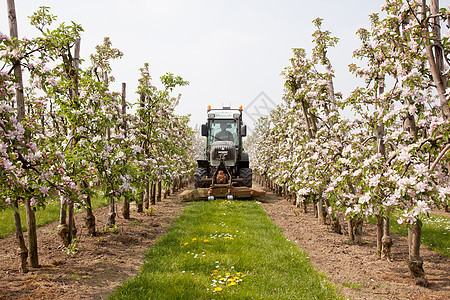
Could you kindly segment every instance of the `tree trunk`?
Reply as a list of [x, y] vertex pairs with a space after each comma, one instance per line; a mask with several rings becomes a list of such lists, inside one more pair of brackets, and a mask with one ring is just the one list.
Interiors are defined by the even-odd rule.
[[136, 203], [137, 207], [137, 212], [139, 213], [143, 213], [144, 210], [143, 205], [144, 200], [145, 196], [145, 192], [141, 192], [141, 197], [140, 195], [141, 200], [140, 201]]
[[363, 220], [360, 218], [356, 218], [354, 221], [354, 226], [353, 226], [355, 242], [358, 244], [361, 244], [362, 242], [362, 236], [363, 224]]
[[420, 256], [420, 250], [421, 230], [421, 226], [417, 221], [411, 226], [411, 230], [409, 230], [409, 237], [411, 242], [409, 255], [408, 266], [411, 273], [416, 280], [416, 285], [428, 286], [428, 282], [425, 278], [425, 275], [423, 267], [423, 261]]
[[302, 203], [303, 211], [305, 213], [309, 212], [308, 211], [307, 209], [308, 205], [308, 202], [306, 198]]
[[[25, 118], [25, 104], [23, 90], [23, 83], [21, 65], [20, 59], [13, 62], [14, 66], [14, 73], [16, 85], [15, 89], [17, 112], [17, 121], [20, 122]], [[23, 236], [20, 220], [20, 216], [18, 212], [14, 212], [16, 231], [16, 235], [18, 239], [19, 245], [20, 260], [19, 269], [23, 273], [27, 272], [26, 260], [28, 255], [28, 250], [26, 247]], [[18, 33], [17, 20], [14, 0], [7, 0], [8, 17], [8, 21], [11, 39], [18, 39]], [[30, 249], [33, 253], [33, 259], [30, 254], [30, 259], [32, 266], [38, 265], [37, 256], [37, 248], [32, 250], [30, 244]], [[27, 214], [27, 224], [32, 223], [28, 218], [28, 214], [30, 209], [29, 204], [29, 200], [26, 208]], [[12, 204], [18, 209], [17, 198]], [[34, 237], [36, 237], [36, 231], [34, 226]], [[34, 210], [31, 214], [34, 217]], [[37, 241], [34, 246], [37, 246]]]
[[156, 182], [152, 182], [151, 185], [151, 203], [152, 205], [156, 205]]
[[348, 232], [350, 241], [359, 244], [363, 243], [362, 242], [362, 238], [363, 220], [360, 218], [355, 217], [353, 218], [348, 220]]
[[353, 223], [351, 219], [350, 218], [347, 222], [348, 228], [349, 241], [352, 242], [356, 241], [355, 240], [354, 232], [353, 227]]
[[174, 180], [173, 178], [172, 187], [172, 194], [175, 194], [176, 190], [176, 179], [177, 181], [176, 177]]
[[315, 195], [311, 195], [309, 196], [312, 200], [314, 213], [315, 218], [316, 218], [320, 217], [318, 216], [317, 201]]
[[[124, 133], [125, 139], [127, 136], [127, 131], [126, 112], [126, 83], [122, 83], [122, 96], [121, 100], [122, 108], [122, 115], [124, 122]], [[128, 200], [128, 199], [125, 195], [124, 198], [122, 208], [122, 215], [124, 219], [129, 219], [130, 217], [130, 206]]]
[[150, 185], [149, 181], [146, 181], [145, 188], [145, 190], [143, 202], [144, 209], [147, 210], [149, 207], [149, 202], [151, 192], [150, 191]]
[[[91, 236], [96, 236], [95, 219], [95, 217], [92, 210], [92, 206], [91, 199], [90, 195], [87, 195], [86, 202], [86, 211], [85, 224], [87, 228], [88, 234]], [[85, 185], [87, 185], [86, 182]]]
[[299, 201], [296, 193], [295, 192], [293, 197], [294, 199], [293, 204], [297, 207], [301, 206], [300, 205], [300, 202]]
[[392, 238], [390, 236], [390, 220], [388, 216], [387, 215], [384, 219], [383, 229], [382, 246], [381, 258], [386, 259], [389, 261], [391, 260], [391, 248], [393, 244]]
[[[73, 82], [74, 84], [72, 88], [71, 97], [73, 103], [78, 96], [78, 82], [79, 84], [78, 76], [78, 72], [80, 53], [80, 47], [81, 39], [76, 39], [75, 44], [73, 61], [74, 75]], [[76, 238], [77, 229], [76, 229], [74, 217], [74, 203], [71, 201], [69, 201], [68, 206], [68, 219], [69, 235], [68, 239], [70, 244], [74, 238]], [[72, 139], [70, 147], [70, 151], [73, 152], [76, 146], [76, 142], [75, 139]], [[75, 137], [76, 128], [73, 124], [72, 137]]]
[[162, 183], [160, 179], [157, 184], [157, 192], [158, 190], [157, 197], [157, 202], [161, 202], [162, 198]]
[[170, 189], [170, 185], [169, 183], [166, 187], [166, 193], [165, 193], [168, 198], [170, 195], [170, 191], [171, 193]]
[[183, 177], [181, 176], [179, 176], [178, 186], [178, 190], [180, 190], [184, 187], [183, 182]]
[[[447, 77], [443, 74], [444, 66], [444, 61], [443, 52], [439, 44], [440, 44], [441, 34], [440, 18], [441, 17], [437, 16], [430, 19], [430, 25], [434, 35], [436, 36], [436, 40], [433, 41], [433, 44], [426, 45], [426, 51], [430, 68], [432, 75], [440, 100], [440, 104], [442, 113], [445, 120], [448, 120], [450, 117], [450, 109], [448, 103], [448, 99], [446, 96], [445, 91], [447, 87]], [[433, 15], [439, 15], [439, 0], [430, 0], [430, 13]]]
[[128, 197], [126, 196], [124, 196], [124, 198], [122, 208], [122, 215], [124, 219], [130, 219], [130, 205], [128, 201]]
[[[342, 229], [338, 219], [336, 217], [333, 213], [328, 215], [330, 216], [330, 226], [333, 232], [338, 234], [342, 234]], [[325, 200], [325, 204], [326, 202], [327, 209], [331, 207], [330, 203], [326, 198]]]
[[160, 187], [162, 188], [163, 192], [163, 199], [167, 199], [168, 193], [167, 187], [166, 189], [165, 186]]
[[17, 200], [14, 200], [12, 203], [15, 209], [14, 211], [15, 231], [18, 244], [19, 269], [20, 273], [27, 273], [28, 271], [27, 265], [28, 251], [25, 242], [21, 225], [21, 220], [20, 215], [18, 212], [19, 209]]
[[38, 251], [36, 226], [35, 213], [31, 206], [30, 200], [28, 197], [25, 202], [25, 206], [27, 221], [27, 229], [28, 237], [29, 253], [30, 263], [33, 268], [37, 268], [39, 267], [38, 256]]
[[377, 219], [377, 256], [380, 257], [381, 257], [382, 246], [383, 228], [383, 218], [382, 216], [378, 216]]
[[66, 247], [70, 244], [69, 233], [69, 228], [66, 222], [67, 214], [67, 205], [66, 201], [62, 195], [60, 197], [61, 206], [60, 207], [60, 217], [59, 224], [57, 227], [57, 232], [58, 234], [61, 238], [63, 243]]
[[[377, 152], [382, 155], [382, 157], [386, 158], [386, 152], [384, 140], [385, 132], [384, 123], [379, 119], [376, 130], [377, 146]], [[377, 255], [384, 258], [382, 253], [383, 249], [383, 228], [384, 220], [382, 216], [378, 216], [377, 221]], [[378, 92], [381, 96], [384, 92], [384, 78], [379, 78], [377, 82], [378, 84]], [[390, 238], [385, 240], [386, 244]], [[387, 225], [389, 226], [389, 220]], [[389, 227], [388, 229], [389, 232]], [[389, 250], [390, 252], [390, 247]]]
[[76, 238], [77, 229], [76, 229], [74, 217], [74, 205], [72, 201], [70, 201], [68, 205], [68, 218], [69, 236], [69, 243], [71, 243], [74, 238]]
[[[22, 72], [20, 62], [20, 60], [15, 60], [14, 63], [14, 74], [16, 83], [16, 87], [15, 91], [16, 93], [17, 115], [17, 119], [20, 123], [22, 121], [25, 115], [25, 105], [23, 91], [23, 85]], [[8, 17], [10, 33], [10, 39], [18, 39], [18, 31], [16, 14], [15, 7], [15, 0], [7, 0], [8, 13]]]
[[326, 214], [324, 208], [324, 202], [322, 197], [320, 196], [319, 195], [319, 199], [317, 203], [318, 217], [319, 224], [325, 225], [326, 223]]
[[115, 219], [116, 215], [115, 208], [115, 203], [114, 196], [110, 196], [110, 200], [109, 209], [110, 207], [108, 220], [106, 226], [106, 227], [111, 228], [113, 228], [115, 224]]

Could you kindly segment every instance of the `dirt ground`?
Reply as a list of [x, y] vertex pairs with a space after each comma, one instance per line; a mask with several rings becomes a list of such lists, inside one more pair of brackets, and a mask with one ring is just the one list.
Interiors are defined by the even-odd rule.
[[63, 247], [60, 239], [55, 232], [57, 222], [38, 228], [39, 261], [41, 268], [30, 268], [30, 272], [24, 275], [17, 272], [18, 261], [15, 256], [16, 242], [14, 235], [0, 240], [0, 299], [99, 299], [104, 299], [123, 281], [136, 275], [143, 263], [146, 250], [155, 243], [157, 239], [163, 235], [172, 222], [183, 210], [189, 204], [178, 201], [176, 196], [172, 196], [156, 204], [156, 215], [152, 216], [136, 212], [136, 208], [132, 206], [131, 213], [131, 219], [125, 220], [121, 215], [121, 204], [117, 204], [119, 211], [115, 221], [120, 233], [103, 233], [102, 228], [108, 217], [109, 207], [105, 207], [95, 210], [96, 224], [99, 235], [95, 237], [89, 237], [84, 226], [83, 213], [76, 214], [76, 223], [78, 230], [77, 237], [81, 248], [77, 253], [68, 257]]
[[[394, 244], [392, 248], [393, 261], [381, 260], [376, 257], [376, 226], [367, 222], [363, 226], [363, 245], [353, 245], [349, 243], [347, 235], [333, 234], [327, 225], [319, 225], [313, 214], [312, 207], [309, 207], [309, 213], [304, 213], [289, 202], [269, 192], [262, 205], [272, 220], [284, 230], [285, 235], [302, 249], [308, 253], [310, 261], [317, 270], [326, 275], [331, 282], [337, 286], [346, 298], [359, 299], [450, 299], [450, 259], [431, 250], [425, 246], [421, 246], [421, 256], [424, 261], [424, 269], [426, 273], [426, 277], [430, 284], [428, 288], [416, 286], [415, 281], [410, 274], [407, 266], [408, 248], [407, 239], [399, 234], [391, 233]], [[450, 214], [440, 211], [441, 215], [450, 216]]]
[[[16, 247], [15, 237], [11, 236], [0, 241], [0, 299], [104, 299], [123, 281], [137, 274], [144, 260], [144, 254], [166, 230], [172, 222], [184, 209], [188, 203], [178, 201], [175, 195], [156, 204], [156, 216], [138, 214], [134, 207], [131, 213], [132, 219], [126, 220], [121, 217], [119, 211], [117, 221], [119, 233], [102, 233], [96, 237], [89, 237], [83, 225], [82, 214], [76, 215], [76, 223], [78, 227], [78, 238], [81, 248], [75, 255], [67, 256], [55, 231], [56, 223], [49, 224], [38, 229], [39, 257], [41, 268], [30, 268], [30, 272], [24, 275], [17, 272], [17, 259], [14, 254]], [[309, 254], [311, 263], [342, 291], [344, 296], [353, 299], [450, 299], [450, 268], [449, 259], [422, 246], [421, 254], [425, 262], [425, 270], [430, 284], [429, 288], [414, 286], [414, 279], [410, 277], [405, 260], [407, 256], [407, 243], [404, 237], [394, 234], [393, 262], [377, 260], [375, 256], [376, 235], [375, 226], [365, 223], [363, 245], [350, 245], [346, 236], [332, 233], [326, 225], [318, 225], [311, 212], [305, 214], [285, 200], [269, 193], [262, 201], [264, 208], [277, 225], [283, 228], [286, 236]], [[100, 233], [108, 214], [108, 207], [96, 209], [97, 229]]]

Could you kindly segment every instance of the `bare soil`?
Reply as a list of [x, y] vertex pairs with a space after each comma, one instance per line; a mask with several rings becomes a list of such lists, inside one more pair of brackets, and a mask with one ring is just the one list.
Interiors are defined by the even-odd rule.
[[97, 236], [89, 237], [83, 221], [84, 213], [77, 214], [75, 218], [78, 231], [77, 238], [80, 249], [76, 254], [68, 256], [56, 231], [57, 222], [38, 228], [39, 261], [41, 268], [31, 268], [27, 274], [19, 274], [18, 269], [18, 260], [15, 254], [17, 242], [14, 235], [0, 240], [0, 299], [105, 299], [119, 285], [125, 280], [136, 275], [144, 261], [144, 256], [146, 252], [165, 231], [188, 204], [177, 200], [176, 194], [160, 202], [155, 206], [156, 214], [152, 216], [142, 213], [137, 213], [136, 208], [132, 205], [130, 213], [131, 219], [125, 220], [121, 215], [121, 202], [116, 205], [119, 209], [116, 220], [119, 233], [103, 232], [104, 225], [108, 218], [109, 207], [100, 208], [95, 210]]
[[[283, 228], [285, 235], [307, 253], [313, 266], [327, 277], [341, 292], [346, 298], [361, 299], [450, 299], [450, 259], [422, 245], [420, 250], [421, 256], [424, 261], [424, 268], [429, 285], [427, 288], [415, 285], [415, 280], [410, 274], [407, 266], [408, 250], [407, 239], [399, 234], [391, 233], [394, 244], [392, 248], [392, 261], [382, 260], [376, 256], [376, 225], [369, 223], [365, 223], [363, 229], [363, 245], [350, 244], [347, 235], [334, 234], [328, 225], [319, 225], [310, 205], [308, 213], [304, 213], [287, 200], [268, 192], [262, 204], [269, 216], [279, 227]], [[440, 211], [441, 215], [450, 216], [450, 214]], [[341, 218], [341, 226], [347, 227]]]
[[[89, 237], [84, 227], [83, 214], [77, 214], [76, 220], [80, 250], [75, 254], [68, 257], [55, 230], [57, 222], [38, 228], [39, 258], [42, 268], [31, 269], [28, 274], [19, 274], [17, 270], [16, 243], [14, 235], [0, 241], [0, 299], [105, 299], [123, 281], [136, 275], [144, 260], [145, 253], [166, 230], [189, 203], [178, 201], [176, 194], [156, 204], [156, 215], [152, 216], [137, 213], [133, 206], [131, 213], [132, 218], [128, 220], [121, 218], [120, 204], [117, 221], [119, 233], [102, 233], [103, 226], [108, 217], [108, 207], [96, 209], [97, 230], [101, 233], [95, 237]], [[338, 287], [344, 296], [353, 299], [450, 299], [450, 268], [449, 259], [425, 247], [421, 247], [421, 255], [425, 262], [424, 266], [430, 286], [427, 288], [416, 286], [408, 271], [406, 260], [408, 251], [406, 238], [394, 233], [393, 262], [383, 261], [376, 258], [376, 230], [373, 224], [364, 224], [364, 236], [362, 245], [349, 244], [347, 236], [332, 233], [328, 226], [318, 224], [311, 211], [305, 214], [286, 200], [269, 192], [262, 200], [264, 209], [290, 240], [307, 252], [314, 267], [327, 276], [330, 281]]]

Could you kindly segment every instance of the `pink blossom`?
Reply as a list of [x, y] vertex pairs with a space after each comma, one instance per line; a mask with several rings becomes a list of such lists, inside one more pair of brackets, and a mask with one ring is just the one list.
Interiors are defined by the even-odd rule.
[[369, 203], [371, 196], [370, 198], [370, 194], [364, 194], [364, 195], [360, 197], [358, 202], [361, 204]]
[[417, 174], [420, 175], [428, 173], [428, 168], [425, 164], [421, 163], [423, 164], [418, 164], [414, 166], [414, 169]]
[[49, 193], [50, 188], [45, 186], [41, 186], [43, 187], [40, 187], [40, 191], [45, 195], [48, 195], [48, 191]]
[[401, 217], [397, 219], [398, 224], [403, 225], [407, 222], [406, 221], [404, 218]]
[[53, 86], [56, 86], [57, 84], [56, 80], [52, 77], [50, 78], [49, 79], [48, 77], [47, 82]]
[[417, 215], [420, 213], [427, 215], [431, 210], [426, 202], [421, 200], [418, 200], [417, 203], [417, 205], [413, 210], [416, 216]]
[[448, 31], [444, 34], [444, 38], [450, 38], [450, 30], [446, 30]]
[[402, 162], [409, 162], [411, 158], [411, 156], [407, 150], [403, 150], [398, 154], [397, 159]]
[[374, 187], [374, 186], [378, 186], [381, 176], [381, 174], [378, 174], [369, 179], [369, 186]]
[[3, 165], [4, 169], [8, 171], [13, 170], [17, 167], [16, 166], [12, 164], [9, 160], [5, 159], [3, 159]]
[[36, 206], [34, 205], [38, 204], [38, 202], [33, 196], [30, 200], [30, 205], [32, 206]]
[[425, 192], [427, 190], [428, 186], [425, 182], [418, 182], [415, 187], [416, 191], [424, 193], [422, 192]]

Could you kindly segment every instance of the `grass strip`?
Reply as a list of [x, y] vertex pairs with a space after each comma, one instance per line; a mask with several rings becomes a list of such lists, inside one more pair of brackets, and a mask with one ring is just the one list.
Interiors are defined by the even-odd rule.
[[282, 234], [282, 230], [271, 221], [259, 203], [252, 201], [232, 201], [217, 200], [206, 202], [195, 202], [177, 219], [167, 232], [148, 252], [140, 273], [136, 277], [125, 282], [111, 295], [109, 299], [341, 299], [341, 296], [324, 275], [318, 273], [309, 262], [308, 256]]
[[[60, 209], [60, 200], [53, 200], [43, 209], [38, 209], [36, 212], [36, 225], [39, 227], [55, 221], [59, 219]], [[15, 232], [14, 217], [12, 208], [0, 211], [0, 238], [4, 238], [11, 234]], [[92, 197], [92, 206], [94, 210], [99, 207], [108, 205], [109, 201], [102, 196], [98, 195]], [[23, 205], [19, 205], [19, 211], [21, 218], [22, 231], [27, 231], [26, 222], [25, 210]], [[84, 211], [81, 208], [80, 211]]]
[[[437, 252], [447, 257], [450, 257], [450, 219], [449, 217], [432, 214], [427, 218], [422, 218], [422, 226], [421, 243], [427, 246]], [[391, 230], [404, 236], [408, 236], [408, 231], [407, 227], [399, 225], [395, 218], [391, 218], [390, 227]]]

